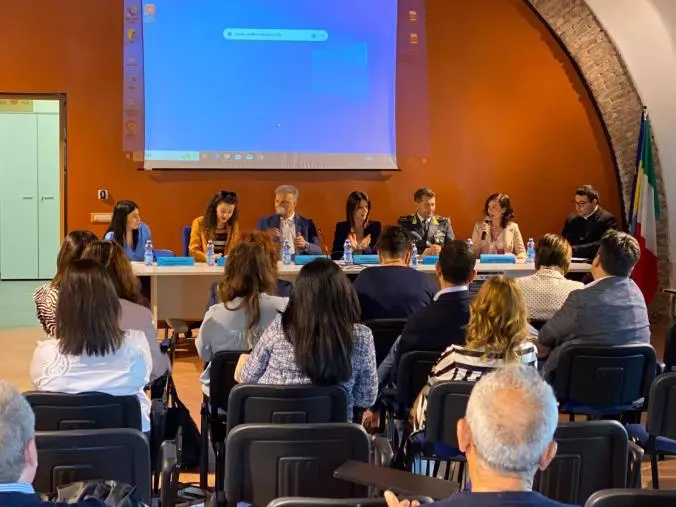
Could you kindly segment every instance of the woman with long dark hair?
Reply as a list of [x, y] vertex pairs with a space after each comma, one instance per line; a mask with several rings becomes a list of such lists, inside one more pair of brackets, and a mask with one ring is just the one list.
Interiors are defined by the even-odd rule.
[[36, 390], [40, 391], [61, 392], [74, 394], [95, 391], [117, 396], [136, 395], [141, 406], [142, 432], [150, 431], [150, 400], [142, 390], [149, 380], [152, 366], [151, 353], [144, 333], [136, 330], [124, 331], [120, 328], [121, 307], [114, 284], [104, 266], [90, 259], [81, 259], [73, 262], [66, 268], [61, 281], [56, 314], [56, 337], [49, 340], [39, 342], [34, 352], [30, 368], [30, 375]]
[[372, 254], [376, 252], [376, 246], [381, 230], [381, 223], [377, 221], [370, 221], [371, 207], [371, 202], [366, 194], [357, 190], [349, 194], [346, 203], [346, 220], [336, 224], [332, 253], [332, 258], [339, 259], [343, 256], [345, 240], [349, 240], [352, 247], [353, 253]]
[[236, 192], [224, 191], [218, 191], [211, 199], [203, 215], [193, 220], [192, 224], [189, 247], [189, 253], [197, 262], [205, 262], [208, 241], [213, 241], [215, 257], [228, 256], [239, 241], [238, 206], [238, 200]]
[[50, 336], [54, 336], [56, 329], [55, 315], [58, 298], [59, 286], [66, 268], [72, 261], [79, 259], [82, 255], [87, 245], [98, 239], [94, 233], [84, 230], [77, 230], [69, 232], [64, 239], [57, 257], [57, 273], [49, 284], [42, 285], [34, 292], [33, 297], [35, 304], [37, 317], [41, 324], [44, 331]]
[[514, 212], [508, 195], [503, 193], [493, 193], [486, 199], [484, 207], [484, 221], [476, 223], [472, 235], [474, 254], [501, 254], [510, 253], [521, 259], [526, 258], [526, 251], [521, 233], [517, 224], [514, 220]]
[[344, 385], [348, 396], [348, 419], [352, 420], [353, 408], [368, 408], [375, 402], [378, 386], [373, 336], [369, 328], [359, 323], [360, 311], [356, 293], [346, 276], [335, 263], [327, 259], [316, 259], [302, 268], [295, 284], [287, 307], [283, 314], [276, 318], [263, 334], [242, 369], [240, 380], [245, 383], [286, 384]]
[[[220, 302], [210, 307], [204, 317], [196, 344], [197, 351], [203, 361], [209, 362], [215, 353], [224, 350], [249, 350], [253, 348], [264, 331], [280, 312], [286, 308], [288, 298], [274, 296], [276, 288], [276, 266], [273, 267], [271, 257], [261, 242], [255, 240], [252, 236], [257, 235], [271, 241], [265, 233], [258, 231], [246, 237], [232, 251], [226, 263], [224, 277], [218, 288]], [[209, 383], [209, 367], [206, 368], [200, 380], [206, 389]]]
[[152, 357], [153, 365], [150, 379], [153, 381], [165, 375], [170, 369], [170, 362], [167, 354], [162, 353], [157, 340], [157, 332], [151, 311], [141, 304], [144, 299], [140, 292], [140, 286], [139, 279], [134, 275], [132, 266], [122, 249], [115, 241], [95, 241], [88, 245], [81, 258], [98, 261], [105, 267], [114, 285], [121, 305], [120, 328], [124, 331], [134, 329], [143, 331], [148, 343]]
[[131, 261], [135, 261], [140, 262], [144, 260], [145, 245], [146, 241], [151, 240], [151, 232], [149, 227], [141, 219], [138, 205], [134, 201], [123, 200], [116, 203], [114, 209], [111, 223], [104, 237], [105, 240], [111, 240], [117, 242], [122, 248]]

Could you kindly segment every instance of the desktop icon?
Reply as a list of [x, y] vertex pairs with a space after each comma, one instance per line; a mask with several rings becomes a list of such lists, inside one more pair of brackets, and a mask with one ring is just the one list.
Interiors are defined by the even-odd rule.
[[411, 33], [409, 36], [409, 43], [412, 44], [418, 44], [419, 40], [419, 37], [417, 33]]
[[247, 160], [253, 160], [254, 158], [255, 157], [251, 154], [247, 154], [246, 157]]
[[415, 10], [410, 10], [408, 11], [409, 21], [414, 22], [418, 20], [418, 12]]
[[231, 156], [229, 153], [225, 153], [223, 156], [224, 159], [228, 160], [232, 157]]
[[240, 154], [236, 154], [238, 155], [235, 155], [235, 160], [241, 160], [242, 156]]
[[134, 29], [128, 29], [127, 32], [127, 37], [130, 42], [135, 42], [136, 38], [136, 30]]
[[133, 134], [136, 132], [137, 124], [135, 121], [128, 121], [126, 125], [127, 131], [132, 134]]
[[145, 7], [145, 14], [149, 16], [153, 16], [155, 14], [156, 10], [156, 8], [155, 4], [146, 4]]

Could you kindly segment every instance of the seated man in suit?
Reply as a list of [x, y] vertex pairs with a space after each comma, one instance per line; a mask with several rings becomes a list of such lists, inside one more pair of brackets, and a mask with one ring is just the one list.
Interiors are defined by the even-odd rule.
[[649, 319], [645, 300], [639, 288], [630, 278], [631, 270], [638, 261], [640, 254], [639, 243], [631, 236], [622, 232], [611, 230], [606, 233], [601, 240], [599, 249], [592, 263], [592, 274], [594, 281], [582, 289], [571, 292], [563, 306], [544, 326], [539, 332], [539, 344], [552, 350], [543, 368], [543, 374], [547, 377], [553, 373], [557, 365], [561, 347], [568, 343], [589, 343], [605, 345], [622, 345], [632, 343], [650, 343], [650, 330]]
[[[65, 503], [42, 502], [32, 487], [32, 483], [35, 477], [38, 465], [38, 453], [35, 441], [35, 417], [32, 409], [24, 397], [13, 387], [5, 381], [0, 381], [0, 505], [10, 507], [66, 506]], [[68, 504], [81, 507], [105, 507], [104, 503], [94, 499]]]
[[[567, 507], [532, 490], [535, 472], [545, 470], [556, 456], [557, 446], [554, 436], [558, 421], [557, 402], [551, 386], [542, 380], [536, 370], [530, 366], [511, 364], [487, 374], [474, 386], [468, 401], [465, 418], [459, 420], [456, 428], [459, 449], [465, 454], [471, 480], [471, 491], [463, 491], [429, 505], [433, 507]], [[385, 495], [388, 507], [408, 507], [413, 504], [408, 500], [399, 501], [395, 495], [388, 491]]]
[[353, 283], [360, 303], [363, 320], [391, 318], [406, 318], [415, 311], [429, 304], [437, 290], [436, 284], [430, 276], [409, 266], [411, 257], [410, 238], [404, 229], [398, 226], [387, 226], [381, 233], [377, 246], [381, 265], [369, 267], [361, 271]]
[[591, 259], [595, 257], [602, 237], [609, 230], [618, 228], [615, 217], [599, 206], [599, 194], [591, 185], [584, 185], [576, 191], [574, 203], [575, 203], [576, 212], [567, 218], [564, 225], [562, 235], [573, 247], [573, 257]]
[[256, 229], [267, 232], [276, 244], [281, 245], [285, 240], [289, 242], [292, 254], [321, 254], [322, 252], [316, 227], [312, 219], [305, 218], [295, 213], [299, 194], [298, 189], [290, 185], [282, 185], [275, 190], [275, 214], [260, 219], [257, 224]]
[[428, 188], [421, 188], [416, 191], [414, 195], [414, 200], [416, 204], [416, 212], [410, 215], [403, 216], [399, 218], [399, 225], [409, 232], [414, 238], [419, 255], [439, 255], [442, 246], [447, 242], [454, 239], [454, 234], [451, 223], [449, 218], [435, 215], [436, 203], [436, 197], [434, 192]]
[[[395, 383], [401, 356], [407, 352], [423, 350], [441, 352], [451, 345], [465, 345], [465, 327], [469, 320], [469, 309], [471, 298], [469, 291], [469, 286], [475, 275], [475, 257], [466, 242], [459, 240], [452, 240], [441, 248], [436, 270], [441, 289], [436, 294], [432, 303], [428, 306], [419, 310], [409, 318], [400, 336], [395, 342], [388, 355], [378, 368], [379, 388]], [[364, 414], [364, 425], [368, 428], [377, 427], [379, 418], [378, 412], [379, 408], [378, 403]]]

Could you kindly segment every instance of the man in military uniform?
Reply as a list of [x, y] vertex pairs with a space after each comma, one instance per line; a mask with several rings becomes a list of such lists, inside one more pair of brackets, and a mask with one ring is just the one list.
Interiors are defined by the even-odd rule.
[[417, 208], [415, 213], [408, 215], [399, 218], [399, 225], [409, 232], [414, 239], [419, 254], [426, 255], [439, 255], [442, 246], [446, 243], [454, 239], [454, 234], [451, 223], [449, 218], [435, 215], [436, 199], [435, 193], [430, 188], [421, 188], [416, 191], [414, 195], [414, 199]]

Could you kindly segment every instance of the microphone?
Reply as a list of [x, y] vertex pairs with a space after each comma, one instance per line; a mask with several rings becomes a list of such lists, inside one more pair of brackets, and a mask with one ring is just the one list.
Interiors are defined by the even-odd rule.
[[[485, 227], [481, 235], [481, 240], [484, 241], [486, 240], [487, 232]], [[486, 218], [484, 222], [485, 225], [489, 225], [490, 223], [490, 222], [489, 218]]]
[[321, 242], [321, 246], [325, 254], [331, 255], [329, 254], [333, 253], [329, 251], [322, 229], [318, 228], [317, 227], [317, 232], [320, 240]]

